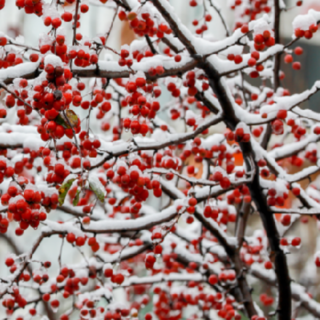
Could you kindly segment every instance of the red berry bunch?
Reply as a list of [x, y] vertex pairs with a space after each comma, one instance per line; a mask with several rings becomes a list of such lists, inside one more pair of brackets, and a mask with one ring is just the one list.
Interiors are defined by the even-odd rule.
[[8, 314], [12, 314], [14, 307], [24, 308], [27, 304], [27, 300], [22, 296], [18, 287], [14, 287], [14, 288], [10, 294], [10, 296], [3, 300], [3, 306], [5, 307]]
[[[11, 50], [12, 51], [8, 51], [6, 55], [3, 59], [0, 59], [0, 69], [6, 69], [10, 67], [18, 65], [23, 63], [23, 60], [21, 54], [17, 52], [17, 53]], [[7, 44], [7, 40], [5, 37], [1, 37], [0, 40], [0, 47], [4, 46]]]
[[318, 25], [314, 24], [311, 24], [307, 30], [304, 30], [300, 28], [296, 28], [294, 31], [296, 37], [300, 38], [305, 37], [306, 39], [310, 39], [314, 36], [312, 35], [318, 31]]
[[245, 185], [241, 185], [243, 186], [240, 186], [235, 189], [228, 194], [227, 197], [228, 204], [238, 204], [242, 203], [242, 201], [247, 203], [251, 203], [251, 199], [250, 192], [247, 186]]
[[285, 201], [288, 197], [288, 193], [286, 192], [282, 192], [284, 193], [277, 192], [277, 190], [273, 188], [270, 188], [267, 193], [268, 195], [267, 201], [268, 205], [273, 206], [277, 205], [278, 206], [283, 206], [285, 202]]
[[33, 14], [33, 13], [39, 16], [42, 16], [43, 12], [43, 4], [42, 0], [16, 0], [16, 5], [19, 9], [24, 8], [26, 14]]
[[262, 293], [260, 296], [260, 300], [263, 305], [267, 307], [267, 306], [271, 306], [273, 304], [274, 300], [275, 299], [271, 296], [266, 295], [268, 294]]
[[165, 23], [161, 23], [157, 25], [150, 14], [151, 13], [145, 12], [139, 12], [139, 14], [133, 11], [127, 13], [121, 10], [118, 15], [119, 19], [123, 21], [125, 20], [129, 21], [130, 26], [137, 35], [141, 37], [147, 35], [151, 37], [163, 38], [164, 36], [173, 33], [169, 26]]
[[[1, 198], [2, 205], [8, 205], [8, 211], [15, 221], [19, 222], [19, 228], [16, 229], [16, 235], [22, 235], [24, 231], [30, 226], [36, 229], [39, 225], [40, 221], [46, 220], [47, 216], [45, 212], [39, 211], [41, 208], [40, 204], [45, 198], [43, 192], [35, 191], [32, 189], [27, 189], [23, 190], [19, 187], [12, 185], [8, 188], [7, 193], [4, 193]], [[4, 223], [5, 226], [5, 220]]]

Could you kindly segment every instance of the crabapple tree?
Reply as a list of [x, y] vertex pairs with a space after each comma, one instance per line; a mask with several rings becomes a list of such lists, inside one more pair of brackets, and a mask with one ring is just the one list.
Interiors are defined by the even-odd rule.
[[[217, 0], [184, 0], [194, 20], [189, 26], [183, 25], [170, 0], [13, 0], [18, 8], [35, 19], [41, 19], [48, 31], [39, 37], [38, 46], [34, 47], [0, 33], [0, 86], [2, 91], [0, 110], [0, 186], [1, 194], [0, 223], [1, 241], [11, 248], [10, 254], [3, 258], [0, 279], [1, 317], [13, 319], [115, 319], [244, 319], [261, 320], [274, 317], [280, 320], [288, 320], [302, 316], [320, 318], [320, 305], [300, 282], [299, 275], [293, 275], [286, 254], [297, 257], [309, 243], [290, 232], [294, 225], [316, 220], [320, 213], [320, 185], [314, 178], [319, 171], [317, 150], [320, 137], [320, 114], [300, 106], [320, 89], [320, 81], [301, 93], [291, 94], [281, 83], [285, 75], [280, 68], [287, 63], [298, 73], [301, 67], [298, 57], [304, 53], [298, 41], [312, 38], [317, 31], [320, 13], [312, 10], [292, 20], [292, 38], [286, 43], [280, 39], [280, 22], [288, 9], [282, 0], [229, 0], [228, 4], [233, 15], [233, 25], [227, 24]], [[92, 6], [107, 7], [113, 14], [108, 30], [89, 39], [80, 23]], [[117, 19], [128, 25], [137, 37], [129, 46], [110, 47], [108, 39]], [[225, 28], [224, 38], [213, 41], [210, 32], [219, 24]], [[320, 254], [316, 253], [307, 263], [311, 271], [320, 266]], [[1, 14], [6, 11], [5, 0], [0, 0]], [[260, 223], [250, 225], [253, 218]]]

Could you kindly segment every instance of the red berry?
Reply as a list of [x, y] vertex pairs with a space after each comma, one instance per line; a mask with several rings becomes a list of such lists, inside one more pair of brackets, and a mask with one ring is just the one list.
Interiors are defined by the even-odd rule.
[[300, 194], [300, 188], [296, 187], [294, 187], [293, 189], [292, 187], [292, 192], [295, 196], [299, 196]]
[[174, 58], [176, 62], [180, 62], [181, 60], [181, 56], [180, 55], [176, 55]]
[[294, 53], [297, 55], [299, 55], [303, 54], [303, 49], [301, 47], [297, 47], [294, 49]]
[[249, 31], [249, 28], [247, 24], [244, 24], [241, 28], [241, 32], [245, 34], [246, 33]]
[[294, 246], [299, 246], [301, 243], [301, 238], [300, 237], [296, 237], [292, 239], [291, 245]]
[[256, 59], [252, 58], [251, 57], [248, 61], [248, 66], [253, 67], [255, 64], [256, 66]]
[[284, 59], [285, 63], [292, 63], [293, 62], [293, 58], [291, 54], [287, 54]]
[[279, 110], [277, 114], [277, 118], [281, 119], [285, 119], [287, 116], [287, 111], [285, 110]]
[[80, 9], [82, 13], [84, 13], [88, 12], [89, 8], [90, 7], [86, 4], [81, 4]]
[[301, 69], [301, 65], [300, 62], [295, 62], [292, 64], [292, 68], [295, 70], [300, 70]]
[[210, 275], [209, 279], [209, 283], [212, 285], [214, 285], [218, 283], [218, 277], [217, 276], [212, 274], [213, 275]]
[[234, 57], [234, 61], [236, 64], [240, 64], [243, 60], [242, 56], [241, 55], [237, 55]]
[[5, 263], [7, 267], [11, 267], [14, 263], [14, 259], [10, 257], [8, 257], [7, 259], [6, 257]]

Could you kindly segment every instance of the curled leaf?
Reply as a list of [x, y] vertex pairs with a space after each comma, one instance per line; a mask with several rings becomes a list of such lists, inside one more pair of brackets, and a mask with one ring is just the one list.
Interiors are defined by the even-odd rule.
[[[66, 110], [66, 116], [60, 114], [55, 118], [55, 122], [60, 125], [67, 129], [78, 126], [79, 122], [79, 119], [77, 115], [74, 111], [70, 110]], [[70, 126], [71, 124], [71, 127]]]
[[59, 205], [62, 205], [64, 202], [66, 196], [73, 183], [76, 180], [74, 179], [70, 179], [62, 184], [59, 190]]
[[76, 195], [73, 201], [73, 206], [77, 206], [79, 202], [80, 196], [80, 190], [77, 190]]
[[90, 190], [92, 190], [98, 199], [102, 202], [104, 202], [104, 193], [94, 182], [90, 182], [89, 185]]
[[79, 122], [79, 119], [76, 113], [72, 110], [66, 110], [66, 115], [72, 127], [74, 127], [78, 126]]
[[55, 122], [60, 125], [64, 127], [65, 128], [70, 128], [66, 120], [59, 114], [55, 119]]

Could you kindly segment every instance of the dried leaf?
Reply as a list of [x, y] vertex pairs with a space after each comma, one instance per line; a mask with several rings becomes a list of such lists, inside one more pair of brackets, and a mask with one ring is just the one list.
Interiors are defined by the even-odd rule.
[[66, 113], [66, 115], [72, 127], [74, 127], [78, 126], [79, 122], [79, 119], [76, 113], [72, 110], [67, 110]]

